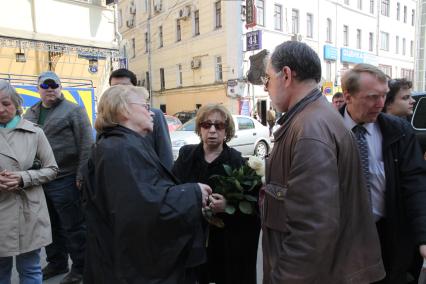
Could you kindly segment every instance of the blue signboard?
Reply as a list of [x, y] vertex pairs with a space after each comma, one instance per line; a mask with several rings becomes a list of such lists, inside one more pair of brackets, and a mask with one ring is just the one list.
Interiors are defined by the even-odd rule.
[[255, 30], [257, 31], [248, 32], [246, 35], [247, 51], [262, 49], [262, 39], [261, 34], [262, 36], [261, 30]]
[[341, 60], [342, 62], [355, 63], [355, 64], [362, 63], [366, 63], [374, 65], [378, 65], [378, 59], [375, 55], [357, 50], [355, 50], [347, 48], [341, 48], [340, 53], [341, 51]]
[[324, 45], [324, 59], [327, 60], [331, 60], [336, 61], [338, 57], [338, 49], [335, 47], [328, 45]]

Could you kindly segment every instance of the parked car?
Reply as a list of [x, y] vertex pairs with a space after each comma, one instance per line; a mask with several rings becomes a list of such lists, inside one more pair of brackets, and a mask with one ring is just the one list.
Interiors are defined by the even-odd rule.
[[177, 118], [173, 116], [167, 115], [165, 115], [166, 121], [168, 126], [169, 132], [173, 132], [174, 131], [183, 124], [182, 123], [178, 118]]
[[[235, 126], [235, 137], [227, 144], [230, 146], [241, 152], [243, 156], [255, 155], [261, 157], [267, 156], [271, 148], [271, 143], [269, 135], [269, 129], [251, 117], [239, 115], [233, 115]], [[170, 134], [174, 159], [177, 159], [181, 147], [188, 144], [196, 144], [200, 143], [200, 137], [195, 132], [195, 117], [187, 122]]]
[[178, 118], [182, 123], [183, 124], [185, 123], [196, 116], [196, 110], [193, 110], [189, 111], [183, 111], [175, 113], [173, 116]]
[[413, 117], [412, 115], [411, 123], [416, 132], [416, 134], [421, 145], [424, 154], [425, 151], [426, 153], [426, 92], [423, 92], [419, 93], [413, 93], [412, 95], [413, 97], [416, 101], [414, 108]]

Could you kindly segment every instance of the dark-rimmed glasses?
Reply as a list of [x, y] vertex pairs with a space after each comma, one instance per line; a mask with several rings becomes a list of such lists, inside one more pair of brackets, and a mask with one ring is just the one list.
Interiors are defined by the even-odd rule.
[[215, 122], [205, 121], [200, 123], [200, 127], [207, 130], [211, 128], [211, 126], [213, 126], [218, 130], [222, 130], [226, 128], [227, 124], [223, 122]]
[[47, 83], [43, 83], [39, 85], [41, 89], [47, 90], [50, 86], [51, 89], [57, 89], [59, 86], [60, 85], [56, 83], [52, 83], [46, 84]]

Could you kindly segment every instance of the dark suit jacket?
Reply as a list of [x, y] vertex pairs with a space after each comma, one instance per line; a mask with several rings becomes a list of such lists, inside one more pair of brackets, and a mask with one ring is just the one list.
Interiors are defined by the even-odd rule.
[[169, 170], [171, 170], [173, 166], [173, 157], [170, 137], [167, 122], [162, 111], [158, 109], [151, 108], [151, 111], [155, 114], [154, 119], [154, 128], [152, 133], [147, 135], [147, 137], [152, 144], [155, 151], [159, 157], [164, 166]]

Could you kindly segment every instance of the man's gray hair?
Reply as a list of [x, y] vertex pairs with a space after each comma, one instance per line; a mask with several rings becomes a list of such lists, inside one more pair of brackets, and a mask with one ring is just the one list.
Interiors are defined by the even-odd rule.
[[9, 81], [1, 79], [0, 80], [0, 92], [4, 93], [7, 97], [8, 95], [15, 106], [17, 115], [21, 115], [23, 112], [22, 106], [23, 104], [23, 100], [21, 96], [16, 92], [15, 88], [11, 85]]

